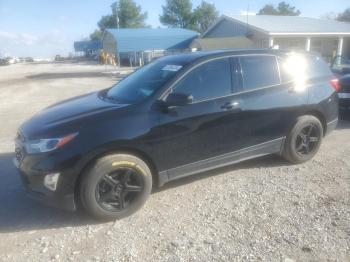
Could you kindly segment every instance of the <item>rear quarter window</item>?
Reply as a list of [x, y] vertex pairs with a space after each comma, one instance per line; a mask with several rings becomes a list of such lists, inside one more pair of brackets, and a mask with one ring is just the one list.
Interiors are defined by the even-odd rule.
[[306, 56], [306, 60], [308, 64], [307, 75], [308, 73], [309, 78], [315, 78], [327, 76], [331, 76], [333, 74], [332, 73], [328, 65], [321, 57], [315, 56]]
[[312, 79], [325, 77], [332, 76], [332, 73], [328, 65], [321, 57], [310, 55], [301, 55], [295, 54], [297, 55], [289, 55], [285, 57], [281, 58], [279, 57], [278, 59], [282, 83], [287, 83], [292, 81], [301, 76], [307, 79]]

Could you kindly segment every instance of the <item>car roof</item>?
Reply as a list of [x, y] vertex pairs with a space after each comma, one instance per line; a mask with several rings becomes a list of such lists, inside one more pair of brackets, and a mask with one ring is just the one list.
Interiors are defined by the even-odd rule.
[[182, 64], [189, 64], [204, 60], [213, 58], [218, 57], [234, 55], [259, 54], [285, 55], [291, 52], [289, 51], [278, 50], [272, 49], [224, 49], [226, 50], [205, 51], [201, 51], [185, 54], [167, 56], [162, 58], [163, 61], [167, 61]]

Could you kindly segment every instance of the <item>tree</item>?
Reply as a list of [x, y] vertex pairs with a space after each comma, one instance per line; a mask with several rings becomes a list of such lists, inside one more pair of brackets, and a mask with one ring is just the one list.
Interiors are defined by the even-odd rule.
[[162, 6], [163, 12], [161, 16], [160, 14], [160, 22], [164, 25], [171, 27], [189, 28], [193, 28], [193, 24], [192, 3], [188, 0], [166, 0], [166, 2], [165, 6]]
[[289, 4], [283, 1], [278, 4], [277, 8], [270, 4], [269, 5], [265, 5], [258, 13], [258, 15], [269, 15], [288, 16], [299, 16], [301, 12], [299, 11], [301, 10], [296, 10], [296, 7], [292, 6]]
[[344, 12], [339, 14], [336, 18], [336, 20], [343, 22], [350, 22], [350, 8], [347, 8]]
[[119, 27], [122, 28], [134, 28], [147, 27], [145, 21], [148, 17], [147, 12], [142, 12], [141, 6], [137, 5], [133, 0], [120, 0], [119, 9], [118, 8], [119, 23]]
[[219, 13], [216, 8], [214, 4], [211, 4], [205, 1], [202, 1], [200, 5], [194, 10], [192, 19], [193, 19], [192, 25], [193, 24], [194, 25], [194, 29], [199, 32], [202, 33], [206, 31], [209, 27], [212, 24], [218, 19], [219, 15]]
[[137, 5], [133, 0], [121, 0], [118, 2], [120, 3], [116, 2], [111, 5], [112, 13], [111, 15], [107, 15], [102, 17], [98, 23], [98, 25], [101, 31], [105, 30], [107, 28], [134, 28], [147, 27], [145, 21], [147, 18], [147, 12], [142, 12], [141, 6]]
[[100, 31], [104, 31], [107, 28], [115, 28], [119, 27], [117, 25], [116, 19], [118, 19], [112, 15], [105, 15], [107, 16], [102, 16], [98, 23], [97, 23], [100, 30]]
[[289, 4], [283, 1], [278, 4], [277, 12], [278, 11], [280, 16], [281, 15], [288, 16], [286, 15], [293, 16], [299, 16], [301, 12], [299, 11], [301, 10], [296, 10], [296, 7], [292, 6]]
[[147, 18], [147, 12], [142, 12], [141, 6], [137, 5], [133, 0], [121, 0], [116, 2], [111, 5], [112, 13], [113, 14], [102, 16], [98, 23], [99, 30], [95, 30], [90, 36], [90, 40], [101, 40], [103, 31], [107, 28], [138, 28], [149, 27], [144, 23]]
[[260, 10], [257, 14], [260, 15], [278, 15], [278, 12], [272, 4], [267, 4], [269, 5], [266, 5], [261, 9]]
[[94, 41], [101, 40], [102, 38], [102, 32], [100, 30], [96, 30], [91, 34], [90, 35], [90, 40]]
[[328, 12], [320, 16], [321, 19], [332, 20], [336, 20], [336, 19], [338, 15], [337, 13], [333, 12]]

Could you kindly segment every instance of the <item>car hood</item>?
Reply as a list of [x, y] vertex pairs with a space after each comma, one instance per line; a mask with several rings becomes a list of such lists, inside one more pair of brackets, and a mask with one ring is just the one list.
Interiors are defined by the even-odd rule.
[[70, 130], [71, 128], [77, 129], [83, 124], [85, 119], [90, 119], [99, 114], [118, 109], [127, 105], [123, 104], [119, 104], [108, 102], [100, 98], [98, 92], [89, 94], [73, 98], [53, 105], [36, 114], [29, 120], [24, 123], [20, 128], [21, 132], [26, 136], [31, 137], [41, 136], [48, 133], [49, 130], [59, 127], [68, 126]]

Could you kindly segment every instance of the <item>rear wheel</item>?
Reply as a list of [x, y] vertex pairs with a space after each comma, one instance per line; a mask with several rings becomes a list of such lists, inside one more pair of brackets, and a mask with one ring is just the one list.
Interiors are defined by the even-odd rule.
[[145, 162], [135, 156], [124, 154], [116, 154], [103, 157], [98, 160], [94, 166], [89, 169], [83, 178], [80, 187], [80, 196], [84, 207], [89, 214], [98, 219], [107, 220], [119, 219], [131, 215], [143, 206], [151, 191], [152, 187], [152, 177], [150, 169]]
[[284, 146], [283, 150], [282, 155], [286, 160], [294, 164], [302, 163], [307, 161], [311, 159], [318, 151], [320, 147], [322, 141], [323, 135], [323, 128], [321, 122], [316, 117], [312, 116], [301, 116], [287, 137]]

